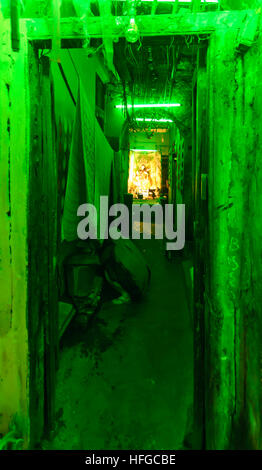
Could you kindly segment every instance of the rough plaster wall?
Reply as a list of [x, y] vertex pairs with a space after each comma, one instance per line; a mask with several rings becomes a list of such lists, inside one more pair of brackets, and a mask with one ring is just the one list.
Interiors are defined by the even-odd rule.
[[261, 62], [261, 40], [243, 56], [236, 55], [234, 47], [237, 32], [229, 29], [217, 31], [212, 37], [209, 51], [210, 111], [209, 139], [210, 143], [209, 204], [210, 231], [209, 235], [210, 269], [209, 285], [206, 294], [207, 315], [206, 320], [206, 371], [207, 391], [206, 412], [207, 420], [206, 425], [207, 447], [213, 449], [221, 449], [229, 447], [244, 448], [261, 448], [261, 389], [260, 376], [261, 342], [259, 332], [261, 321], [261, 290], [258, 286], [261, 278], [261, 187], [262, 179], [260, 159], [261, 151], [261, 122], [260, 115], [262, 107], [260, 90]]
[[262, 1], [260, 0], [220, 0], [220, 4], [223, 9], [226, 10], [240, 10], [257, 8], [261, 6], [262, 5]]
[[262, 398], [261, 375], [262, 351], [261, 329], [262, 323], [262, 291], [261, 287], [262, 271], [262, 247], [261, 243], [262, 223], [262, 168], [261, 164], [262, 144], [262, 125], [261, 121], [262, 103], [262, 85], [261, 81], [262, 69], [262, 34], [257, 43], [247, 54], [239, 67], [243, 67], [245, 92], [242, 98], [242, 102], [244, 117], [244, 134], [242, 138], [245, 143], [246, 155], [246, 172], [244, 184], [245, 202], [243, 218], [244, 238], [241, 280], [241, 297], [244, 326], [244, 341], [246, 353], [245, 373], [246, 391], [246, 411], [248, 422], [248, 430], [250, 438], [250, 443], [254, 448], [262, 448]]
[[27, 356], [28, 351], [27, 338], [26, 312], [27, 304], [27, 225], [28, 129], [26, 118], [27, 108], [27, 89], [26, 49], [25, 32], [21, 30], [21, 51], [15, 54], [11, 52], [10, 43], [10, 31], [7, 24], [2, 23], [0, 18], [0, 179], [0, 224], [1, 228], [0, 241], [0, 388], [0, 433], [4, 434], [8, 432], [10, 425], [15, 424], [17, 437], [28, 437]]
[[[207, 402], [207, 426], [206, 431], [208, 448], [222, 449], [228, 446], [231, 439], [231, 431], [236, 398], [235, 394], [236, 386], [235, 355], [235, 325], [236, 319], [239, 315], [238, 295], [239, 283], [239, 244], [242, 237], [242, 194], [237, 190], [235, 176], [240, 176], [236, 169], [241, 170], [240, 161], [231, 154], [237, 156], [236, 149], [237, 142], [234, 141], [235, 123], [235, 109], [234, 102], [235, 82], [235, 60], [233, 46], [236, 35], [235, 31], [226, 30], [225, 32], [219, 31], [212, 37], [210, 48], [210, 154], [212, 158], [209, 179], [210, 248], [211, 257], [210, 289], [207, 295], [209, 306], [209, 311], [207, 317]], [[233, 163], [234, 173], [231, 171]]]

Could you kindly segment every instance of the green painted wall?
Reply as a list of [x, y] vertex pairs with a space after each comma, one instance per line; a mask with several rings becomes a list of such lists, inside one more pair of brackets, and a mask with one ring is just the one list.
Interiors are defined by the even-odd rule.
[[242, 448], [246, 447], [261, 448], [261, 394], [260, 367], [262, 346], [260, 332], [262, 318], [260, 285], [262, 273], [261, 268], [262, 249], [261, 240], [262, 177], [261, 164], [261, 121], [260, 117], [262, 109], [260, 76], [262, 71], [261, 50], [261, 36], [255, 45], [244, 55], [237, 55], [235, 50], [236, 32], [228, 29], [218, 31], [212, 37], [208, 56], [209, 92], [209, 150], [210, 154], [209, 173], [209, 267], [206, 279], [206, 368], [205, 372], [206, 390], [206, 435], [208, 448], [219, 449], [230, 447]]
[[[0, 284], [1, 288], [0, 295], [0, 434], [7, 435], [4, 441], [0, 441], [0, 449], [13, 438], [12, 446], [21, 448], [27, 445], [29, 433], [28, 410], [28, 361], [27, 308], [27, 278], [28, 256], [27, 233], [28, 160], [29, 154], [28, 144], [29, 130], [28, 107], [27, 56], [26, 40], [21, 42], [21, 50], [19, 54], [12, 53], [10, 43], [10, 31], [3, 28], [0, 17], [0, 63], [1, 67], [0, 82], [0, 192]], [[8, 431], [14, 432], [11, 436]]]

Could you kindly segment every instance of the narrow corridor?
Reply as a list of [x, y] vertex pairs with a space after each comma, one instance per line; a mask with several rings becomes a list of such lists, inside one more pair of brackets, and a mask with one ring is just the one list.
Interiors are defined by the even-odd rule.
[[177, 449], [182, 447], [184, 437], [187, 433], [192, 411], [193, 391], [193, 337], [184, 279], [184, 274], [180, 258], [170, 263], [163, 252], [161, 242], [154, 240], [140, 240], [139, 243], [152, 269], [151, 285], [146, 297], [139, 303], [115, 305], [108, 301], [96, 316], [92, 317], [86, 329], [75, 322], [68, 329], [63, 340], [57, 386], [57, 427], [52, 445], [53, 449]]

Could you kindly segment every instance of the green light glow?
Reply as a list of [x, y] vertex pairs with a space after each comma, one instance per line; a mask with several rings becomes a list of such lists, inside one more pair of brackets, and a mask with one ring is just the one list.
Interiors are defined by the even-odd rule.
[[171, 123], [174, 121], [170, 119], [156, 119], [144, 118], [146, 119], [142, 118], [136, 118], [136, 121], [143, 122], [157, 122], [161, 123], [161, 122], [165, 123], [169, 122]]
[[158, 150], [148, 149], [130, 149], [130, 151], [137, 152], [158, 152]]
[[[157, 0], [157, 2], [159, 2], [174, 3], [178, 1], [178, 3], [192, 3], [192, 0]], [[201, 3], [215, 3], [215, 4], [219, 3], [219, 0], [201, 0]], [[140, 0], [143, 2], [152, 2], [155, 0]]]
[[[179, 107], [182, 105], [180, 104], [176, 103], [173, 103], [169, 104], [143, 104], [131, 105], [127, 105], [128, 110], [129, 109], [132, 108], [161, 108], [165, 107], [166, 108]], [[125, 105], [116, 105], [115, 108], [120, 109], [124, 109], [125, 107]]]

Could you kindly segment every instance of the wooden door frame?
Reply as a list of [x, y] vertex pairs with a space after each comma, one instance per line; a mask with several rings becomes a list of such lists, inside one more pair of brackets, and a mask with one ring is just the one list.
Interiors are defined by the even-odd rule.
[[[39, 430], [39, 423], [42, 423], [44, 433], [50, 434], [54, 425], [55, 415], [55, 377], [57, 358], [57, 344], [54, 343], [50, 350], [49, 340], [47, 345], [42, 344], [42, 366], [40, 362], [38, 367], [44, 371], [35, 371], [35, 377], [42, 376], [42, 382], [41, 382], [43, 397], [44, 409], [33, 406], [31, 409], [33, 422], [38, 423], [38, 435], [36, 439], [34, 431], [32, 429], [32, 443], [38, 443], [40, 439]], [[198, 438], [196, 443], [196, 447], [203, 447], [204, 438], [199, 439], [204, 426], [203, 418], [204, 402], [204, 388], [201, 386], [203, 377], [203, 371], [202, 366], [204, 359], [204, 353], [203, 342], [204, 340], [203, 323], [201, 329], [201, 335], [195, 333], [200, 330], [198, 321], [195, 321], [195, 331], [194, 335], [195, 339], [194, 354], [195, 358], [194, 377], [195, 389], [194, 393], [197, 398], [197, 404], [194, 419], [194, 423], [195, 434]], [[43, 299], [44, 310], [50, 319], [48, 323], [44, 322], [40, 331], [46, 338], [46, 332], [49, 331], [49, 338], [54, 338], [56, 329], [57, 318], [52, 323], [52, 317], [48, 308], [50, 299], [47, 291], [42, 293]], [[48, 64], [45, 59], [45, 65], [43, 71], [38, 68], [39, 91], [41, 94], [41, 75], [45, 83], [45, 92], [47, 97]], [[31, 52], [34, 56], [34, 60], [37, 61], [37, 51], [40, 43], [37, 43], [36, 49], [32, 43], [31, 48]], [[198, 291], [194, 290], [194, 297], [199, 299], [201, 295], [198, 284]], [[42, 225], [45, 235], [45, 239], [49, 238], [49, 230]], [[36, 393], [38, 385], [32, 383], [31, 389]], [[200, 312], [195, 310], [194, 317], [200, 319]], [[45, 264], [46, 276], [49, 271], [50, 265]], [[172, 158], [174, 168], [172, 172], [173, 178], [176, 173], [175, 168], [175, 163]], [[32, 397], [32, 403], [39, 402], [39, 398]], [[46, 159], [43, 157], [43, 172], [46, 167]], [[32, 94], [36, 93], [36, 87], [32, 85]], [[36, 347], [32, 344], [32, 349], [36, 354]], [[48, 257], [48, 248], [46, 245], [45, 252]], [[195, 259], [195, 265], [198, 265], [199, 261]], [[58, 315], [53, 303], [55, 315]], [[46, 194], [46, 190], [43, 186], [43, 193]], [[48, 374], [46, 368], [51, 367]], [[31, 122], [35, 122], [35, 115]], [[34, 158], [32, 151], [32, 163]], [[201, 344], [198, 343], [201, 337]], [[47, 182], [43, 174], [43, 179]], [[41, 127], [44, 125], [42, 120]], [[47, 150], [49, 146], [47, 141]], [[48, 155], [48, 149], [45, 153]], [[203, 278], [200, 283], [203, 284]], [[202, 428], [200, 425], [202, 419]], [[52, 218], [50, 218], [49, 223], [51, 222]], [[41, 339], [37, 340], [41, 343]], [[34, 100], [34, 95], [31, 99]], [[35, 143], [32, 147], [35, 148]]]
[[207, 93], [207, 53], [209, 45], [207, 42], [203, 47], [198, 49], [196, 75], [194, 80], [192, 93], [193, 99], [193, 106], [192, 119], [193, 123], [192, 168], [192, 176], [194, 215], [194, 250], [193, 254], [194, 276], [193, 314], [194, 320], [194, 412], [193, 447], [197, 449], [204, 449], [206, 445], [205, 432], [205, 410], [206, 390], [205, 375], [206, 370], [205, 365], [205, 357], [206, 353], [205, 348], [205, 288], [206, 274], [209, 256], [208, 251], [208, 206], [207, 201], [208, 195], [203, 193], [202, 180], [208, 173], [208, 164], [207, 119], [208, 98]]
[[50, 77], [50, 61], [48, 57], [39, 57], [39, 49], [29, 42], [29, 67], [30, 119], [31, 126], [30, 133], [29, 190], [28, 240], [29, 246], [28, 313], [29, 359], [29, 411], [31, 424], [30, 429], [30, 446], [34, 448], [39, 446], [43, 436], [49, 436], [55, 421], [55, 380], [58, 357], [58, 310], [57, 271], [55, 262], [57, 251], [57, 160], [51, 157], [55, 154], [54, 137], [54, 130], [52, 126], [53, 108], [52, 83]]

